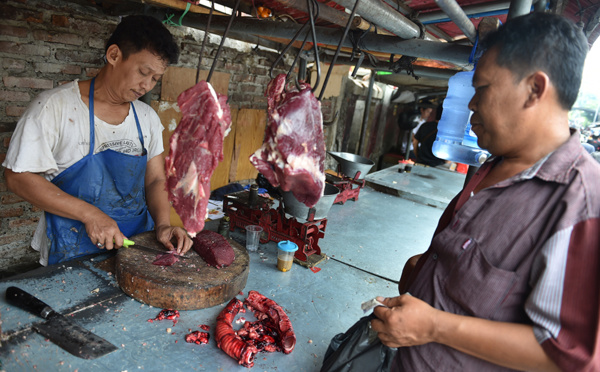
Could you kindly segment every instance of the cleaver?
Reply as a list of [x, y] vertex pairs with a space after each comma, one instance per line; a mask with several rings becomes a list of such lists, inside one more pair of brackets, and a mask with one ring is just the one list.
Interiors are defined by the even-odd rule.
[[71, 320], [53, 310], [51, 307], [39, 299], [17, 287], [8, 287], [6, 290], [6, 298], [7, 302], [31, 313], [42, 317], [48, 321], [43, 323], [33, 324], [32, 328], [68, 352], [78, 357], [86, 359], [93, 359], [105, 355], [118, 349], [118, 348], [106, 340], [77, 325]]

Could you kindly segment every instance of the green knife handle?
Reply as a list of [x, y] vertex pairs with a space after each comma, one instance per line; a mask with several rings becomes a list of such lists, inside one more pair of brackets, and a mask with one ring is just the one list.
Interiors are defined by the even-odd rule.
[[42, 301], [32, 295], [17, 287], [11, 286], [6, 289], [6, 298], [7, 302], [13, 305], [17, 306], [22, 309], [30, 312], [45, 319], [48, 319], [49, 315], [55, 311], [48, 305]]

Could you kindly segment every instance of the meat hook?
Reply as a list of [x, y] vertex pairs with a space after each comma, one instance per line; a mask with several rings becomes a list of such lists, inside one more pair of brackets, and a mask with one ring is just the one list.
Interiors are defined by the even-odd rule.
[[230, 29], [237, 12], [240, 2], [240, 0], [236, 0], [234, 7], [227, 26], [222, 36], [222, 38], [220, 44], [218, 48], [209, 73], [206, 80], [209, 83], [216, 65], [225, 40]]
[[200, 82], [199, 81], [199, 77], [202, 59], [203, 54], [206, 42], [208, 38], [208, 33], [213, 13], [214, 9], [214, 1], [211, 1], [211, 7], [204, 36], [204, 37], [199, 55], [198, 66], [196, 76], [196, 83]]
[[317, 70], [317, 76], [316, 81], [313, 85], [311, 92], [315, 93], [314, 92], [316, 88], [319, 84], [321, 73], [317, 41], [315, 26], [315, 17], [314, 13], [316, 8], [316, 13], [318, 17], [318, 4], [316, 4], [316, 0], [307, 0], [307, 8], [309, 16], [309, 22], [310, 22], [314, 53], [315, 57], [315, 61]]
[[351, 14], [348, 19], [348, 21], [341, 39], [338, 45], [335, 53], [331, 62], [324, 81], [319, 95], [318, 100], [321, 101], [326, 87], [332, 71], [342, 46], [348, 33], [351, 24], [354, 18], [358, 4], [359, 4], [360, 0], [356, 0], [352, 10]]

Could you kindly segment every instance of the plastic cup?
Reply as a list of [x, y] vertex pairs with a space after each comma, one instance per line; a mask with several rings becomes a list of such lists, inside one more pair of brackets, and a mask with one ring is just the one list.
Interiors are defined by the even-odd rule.
[[246, 226], [246, 249], [250, 252], [257, 251], [259, 243], [260, 235], [263, 230], [262, 226], [254, 225]]
[[291, 270], [293, 262], [294, 254], [298, 249], [298, 245], [288, 240], [282, 241], [278, 243], [277, 267], [280, 271], [285, 272]]

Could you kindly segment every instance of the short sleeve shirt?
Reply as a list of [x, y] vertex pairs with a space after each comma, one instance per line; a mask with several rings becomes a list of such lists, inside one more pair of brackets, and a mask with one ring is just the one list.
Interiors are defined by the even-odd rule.
[[[81, 159], [89, 153], [90, 139], [90, 122], [88, 106], [82, 101], [77, 80], [40, 94], [29, 106], [18, 122], [12, 137], [6, 157], [2, 165], [16, 172], [30, 172], [39, 174], [50, 180]], [[116, 125], [109, 124], [95, 117], [95, 154], [108, 149], [134, 155], [142, 155], [142, 148], [132, 107], [122, 124]], [[159, 117], [151, 107], [140, 101], [133, 102], [140, 124], [149, 160], [163, 152], [162, 125]], [[46, 226], [43, 214], [32, 240], [32, 247], [41, 252], [41, 263], [46, 266], [48, 243], [46, 236]]]

